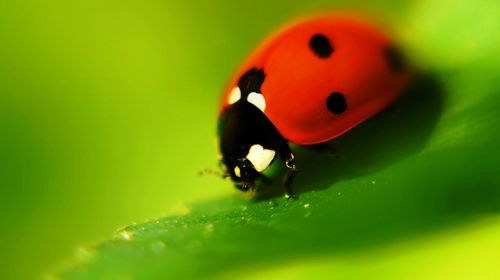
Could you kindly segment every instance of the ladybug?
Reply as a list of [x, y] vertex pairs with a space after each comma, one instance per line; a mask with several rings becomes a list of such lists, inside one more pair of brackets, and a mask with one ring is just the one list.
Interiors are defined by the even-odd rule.
[[295, 158], [288, 144], [311, 145], [327, 142], [341, 135], [382, 110], [394, 101], [408, 84], [412, 76], [400, 53], [388, 36], [373, 26], [357, 19], [343, 16], [326, 16], [303, 21], [285, 28], [265, 41], [244, 62], [230, 82], [222, 97], [218, 123], [218, 137], [221, 165], [226, 177], [230, 177], [237, 187], [243, 191], [255, 188], [255, 182], [277, 157], [288, 169], [284, 185], [289, 195], [292, 180], [297, 170]]

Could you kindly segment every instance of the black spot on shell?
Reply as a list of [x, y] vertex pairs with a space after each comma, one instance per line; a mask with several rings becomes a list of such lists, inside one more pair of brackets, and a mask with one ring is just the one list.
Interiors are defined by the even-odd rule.
[[333, 53], [334, 49], [330, 43], [327, 37], [321, 34], [316, 34], [311, 38], [309, 43], [310, 47], [315, 54], [320, 58], [328, 58]]
[[402, 71], [405, 67], [406, 66], [406, 62], [404, 57], [400, 50], [397, 47], [393, 46], [388, 46], [390, 47], [386, 47], [383, 51], [385, 58], [389, 66], [389, 67], [393, 73], [398, 73]]
[[262, 93], [261, 92], [261, 87], [263, 83], [265, 78], [265, 74], [263, 70], [264, 69], [258, 69], [254, 67], [245, 73], [240, 79], [238, 83], [238, 86], [243, 96], [245, 96], [252, 92]]
[[335, 92], [331, 94], [327, 97], [326, 103], [327, 109], [331, 112], [338, 115], [339, 114], [343, 113], [347, 108], [347, 104], [343, 94], [339, 92]]

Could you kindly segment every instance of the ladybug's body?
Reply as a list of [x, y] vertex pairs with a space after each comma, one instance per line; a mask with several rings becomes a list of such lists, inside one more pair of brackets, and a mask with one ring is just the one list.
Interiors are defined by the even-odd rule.
[[219, 124], [220, 147], [222, 155], [222, 162], [228, 174], [240, 189], [253, 188], [255, 180], [265, 168], [269, 166], [276, 155], [280, 157], [293, 174], [296, 168], [293, 155], [288, 147], [287, 142], [303, 145], [323, 143], [340, 135], [382, 110], [395, 100], [410, 80], [410, 75], [396, 49], [385, 35], [371, 26], [350, 18], [340, 17], [322, 17], [294, 25], [280, 32], [267, 41], [252, 54], [239, 70], [223, 96]]

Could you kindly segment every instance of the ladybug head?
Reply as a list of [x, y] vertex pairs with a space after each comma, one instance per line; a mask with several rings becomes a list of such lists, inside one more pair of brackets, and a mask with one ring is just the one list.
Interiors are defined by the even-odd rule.
[[237, 160], [235, 167], [230, 171], [230, 175], [237, 188], [244, 191], [255, 188], [255, 179], [259, 176], [258, 172], [253, 165], [247, 158], [241, 158]]
[[279, 150], [286, 142], [271, 122], [258, 107], [244, 99], [241, 99], [228, 107], [220, 116], [218, 125], [219, 145], [221, 155], [221, 162], [226, 172], [238, 188], [242, 190], [254, 189], [256, 180], [267, 167], [271, 164]]

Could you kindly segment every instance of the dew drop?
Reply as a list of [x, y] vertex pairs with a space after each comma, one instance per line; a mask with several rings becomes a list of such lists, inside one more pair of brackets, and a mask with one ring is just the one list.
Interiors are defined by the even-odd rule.
[[206, 234], [210, 234], [214, 232], [215, 228], [214, 224], [210, 223], [206, 225], [205, 228], [205, 232]]
[[128, 241], [132, 240], [133, 236], [133, 233], [126, 230], [124, 230], [119, 232], [119, 237], [123, 240]]
[[153, 241], [150, 245], [150, 248], [153, 253], [160, 254], [164, 252], [166, 248], [166, 246], [164, 242], [160, 240], [155, 240], [157, 241]]
[[267, 203], [271, 206], [273, 206], [274, 202], [275, 201], [270, 201]]
[[278, 206], [278, 203], [274, 201], [269, 201], [268, 204], [270, 207], [270, 209], [274, 209], [274, 207]]

